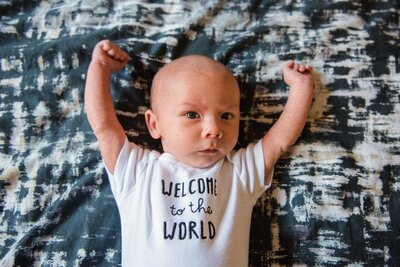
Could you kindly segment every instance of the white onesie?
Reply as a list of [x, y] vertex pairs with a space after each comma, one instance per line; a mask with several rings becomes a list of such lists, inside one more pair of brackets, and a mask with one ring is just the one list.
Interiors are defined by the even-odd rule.
[[114, 175], [107, 170], [112, 190], [120, 213], [122, 232], [122, 266], [159, 267], [187, 267], [248, 266], [249, 235], [252, 209], [257, 200], [270, 185], [265, 185], [265, 169], [261, 142], [249, 145], [246, 149], [234, 151], [208, 168], [194, 168], [186, 166], [179, 162], [170, 154], [143, 149], [126, 139], [117, 161]]

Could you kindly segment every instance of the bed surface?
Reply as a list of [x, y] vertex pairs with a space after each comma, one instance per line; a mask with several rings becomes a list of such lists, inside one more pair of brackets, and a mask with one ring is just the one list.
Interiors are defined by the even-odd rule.
[[279, 116], [288, 95], [288, 89], [282, 80], [280, 66], [291, 58], [314, 66], [315, 97], [306, 126], [299, 140], [277, 163], [272, 186], [259, 200], [253, 211], [249, 255], [249, 266], [286, 266], [299, 265], [341, 266], [345, 265], [396, 266], [400, 265], [400, 48], [400, 5], [398, 1], [258, 1], [95, 1], [82, 0], [62, 1], [20, 1], [0, 1], [0, 266], [118, 266], [121, 255], [121, 240], [119, 216], [101, 160], [97, 143], [86, 119], [83, 96], [86, 73], [94, 45], [101, 39], [110, 39], [127, 50], [131, 58], [127, 68], [112, 77], [112, 91], [118, 116], [130, 140], [147, 147], [160, 148], [147, 132], [143, 116], [149, 102], [149, 87], [155, 72], [172, 59], [189, 54], [203, 54], [223, 62], [236, 75], [241, 87], [242, 115], [239, 148], [261, 138]]

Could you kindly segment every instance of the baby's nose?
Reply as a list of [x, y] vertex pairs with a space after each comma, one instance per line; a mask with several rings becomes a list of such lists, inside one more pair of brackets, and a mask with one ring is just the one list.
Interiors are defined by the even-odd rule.
[[205, 125], [203, 131], [203, 137], [208, 138], [222, 138], [223, 134], [222, 129], [218, 122], [217, 121], [212, 119], [205, 122]]

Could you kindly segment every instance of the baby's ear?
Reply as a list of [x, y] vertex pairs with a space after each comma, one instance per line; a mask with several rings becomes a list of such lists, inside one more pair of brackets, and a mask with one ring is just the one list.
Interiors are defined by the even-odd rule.
[[155, 114], [152, 110], [148, 109], [150, 110], [146, 110], [145, 114], [145, 118], [147, 126], [151, 136], [155, 139], [159, 139], [161, 136], [158, 128], [158, 124], [157, 119]]

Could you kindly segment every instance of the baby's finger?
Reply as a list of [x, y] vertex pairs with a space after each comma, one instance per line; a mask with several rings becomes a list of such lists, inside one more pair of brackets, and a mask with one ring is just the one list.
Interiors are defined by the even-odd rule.
[[114, 45], [113, 49], [110, 50], [108, 54], [110, 55], [108, 56], [110, 56], [116, 60], [122, 61], [122, 56], [123, 58], [122, 53], [123, 53], [121, 49], [119, 47], [115, 46]]
[[99, 43], [99, 44], [104, 52], [105, 52], [110, 56], [115, 56], [118, 52], [119, 48], [115, 44], [108, 40], [104, 40]]
[[120, 61], [124, 61], [128, 58], [128, 54], [120, 48], [118, 46], [114, 45], [112, 49], [110, 50], [108, 54], [115, 59]]
[[111, 49], [111, 43], [112, 45], [111, 41], [107, 40], [102, 40], [104, 41], [99, 42], [99, 46], [103, 49], [102, 50], [106, 52]]
[[121, 56], [121, 50], [117, 47], [116, 47], [111, 51], [115, 54], [113, 54], [113, 58], [119, 60]]
[[127, 54], [124, 50], [123, 52], [122, 50], [121, 61], [128, 61], [129, 59], [129, 57], [128, 52]]
[[299, 72], [303, 73], [305, 70], [305, 66], [303, 65], [299, 65]]
[[118, 49], [114, 46], [111, 46], [109, 50], [106, 51], [109, 56], [115, 58], [118, 53]]
[[121, 58], [124, 59], [129, 57], [128, 53], [125, 51], [121, 49]]
[[295, 63], [293, 60], [290, 60], [286, 62], [285, 66], [289, 68], [293, 68], [293, 67]]
[[124, 51], [122, 49], [118, 48], [117, 53], [115, 57], [116, 59], [120, 61], [124, 61], [128, 58], [128, 54]]

